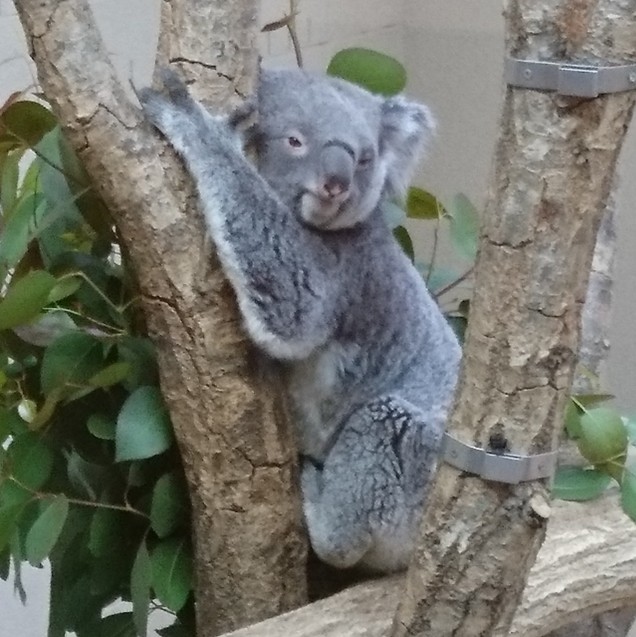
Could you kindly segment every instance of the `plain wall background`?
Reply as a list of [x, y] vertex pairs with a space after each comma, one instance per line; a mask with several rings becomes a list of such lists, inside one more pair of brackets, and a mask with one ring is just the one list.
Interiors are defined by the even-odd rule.
[[[464, 0], [301, 0], [298, 30], [307, 69], [324, 69], [331, 56], [339, 49], [352, 46], [364, 46], [381, 50], [403, 61], [409, 74], [408, 94], [430, 104], [439, 122], [439, 134], [415, 181], [447, 201], [456, 192], [464, 192], [476, 203], [482, 205], [490, 168], [502, 88], [501, 79], [503, 45], [501, 3]], [[636, 364], [636, 343], [632, 335], [636, 310], [634, 241], [636, 221], [631, 209], [636, 199], [636, 180], [631, 178], [636, 168], [636, 132], [631, 131], [621, 164], [622, 181], [618, 194], [618, 235], [619, 251], [615, 287], [614, 318], [611, 336], [613, 348], [605, 384], [625, 411], [636, 411], [636, 393], [632, 389]], [[92, 0], [92, 5], [110, 55], [122, 79], [143, 86], [150, 81], [157, 35], [160, 0]], [[12, 594], [11, 585], [0, 582], [0, 636], [45, 637], [48, 571], [25, 568], [24, 578], [29, 600], [26, 608]], [[35, 83], [33, 67], [28, 59], [25, 42], [11, 0], [0, 0], [0, 104], [13, 92]], [[293, 66], [294, 59], [286, 31], [261, 34], [261, 50], [267, 66]], [[261, 24], [281, 18], [288, 8], [287, 0], [262, 0]], [[412, 227], [418, 248], [427, 246], [431, 227], [421, 224]]]

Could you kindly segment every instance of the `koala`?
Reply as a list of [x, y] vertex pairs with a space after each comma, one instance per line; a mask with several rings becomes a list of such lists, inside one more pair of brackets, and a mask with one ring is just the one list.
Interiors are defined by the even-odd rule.
[[338, 568], [357, 566], [380, 573], [406, 568], [417, 533], [458, 372], [460, 349], [457, 339], [415, 268], [395, 241], [382, 213], [384, 202], [402, 196], [423, 143], [432, 135], [433, 121], [428, 109], [401, 96], [382, 98], [337, 78], [295, 70], [262, 70], [257, 90], [258, 125], [248, 135], [256, 150], [257, 168], [244, 155], [245, 136], [236, 126], [242, 115], [226, 117], [211, 114], [192, 98], [174, 74], [164, 73], [164, 91], [143, 90], [139, 96], [146, 116], [181, 156], [196, 184], [207, 227], [235, 293], [247, 334], [261, 351], [282, 363], [288, 399], [298, 438], [304, 515], [311, 545], [320, 559]]

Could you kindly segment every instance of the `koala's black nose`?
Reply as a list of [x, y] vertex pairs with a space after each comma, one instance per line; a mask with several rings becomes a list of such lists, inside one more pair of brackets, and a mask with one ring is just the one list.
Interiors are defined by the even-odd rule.
[[321, 168], [319, 176], [319, 183], [322, 191], [321, 196], [331, 199], [345, 195], [350, 189], [353, 177], [354, 167], [354, 158], [348, 148], [345, 148], [338, 144], [330, 143], [323, 148], [320, 156]]
[[324, 193], [330, 198], [334, 198], [347, 192], [351, 183], [348, 178], [341, 175], [327, 175], [324, 181], [323, 188]]

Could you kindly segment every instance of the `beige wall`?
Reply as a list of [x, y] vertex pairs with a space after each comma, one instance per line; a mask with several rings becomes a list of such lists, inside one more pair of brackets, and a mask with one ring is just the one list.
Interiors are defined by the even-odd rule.
[[[502, 27], [498, 2], [479, 2], [469, 0], [300, 0], [299, 33], [308, 68], [323, 69], [333, 53], [346, 46], [361, 45], [378, 49], [404, 60], [409, 74], [408, 92], [431, 105], [439, 121], [439, 135], [416, 180], [445, 199], [462, 190], [476, 202], [481, 204], [490, 166], [501, 91]], [[636, 392], [632, 391], [636, 366], [636, 343], [631, 333], [636, 310], [634, 235], [636, 231], [636, 215], [631, 214], [632, 202], [636, 202], [636, 134], [631, 134], [622, 167], [623, 181], [619, 194], [619, 260], [616, 283], [615, 318], [612, 333], [613, 348], [608, 385], [624, 408], [636, 411]], [[121, 77], [143, 87], [150, 77], [158, 25], [159, 0], [93, 0], [92, 4], [109, 51]], [[25, 610], [13, 598], [10, 586], [0, 582], [0, 636], [43, 637], [46, 613], [46, 572], [27, 571], [31, 603]], [[26, 57], [26, 49], [11, 1], [0, 0], [0, 103], [13, 91], [25, 88], [32, 80], [32, 68]], [[293, 56], [286, 32], [280, 31], [261, 35], [261, 48], [267, 65], [293, 65]], [[262, 0], [262, 23], [282, 17], [287, 0]], [[426, 247], [428, 229], [424, 226], [415, 229], [418, 247]]]

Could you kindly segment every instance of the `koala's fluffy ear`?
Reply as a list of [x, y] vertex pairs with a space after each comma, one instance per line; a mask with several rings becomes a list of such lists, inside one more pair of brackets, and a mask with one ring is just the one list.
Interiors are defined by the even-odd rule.
[[382, 104], [380, 142], [380, 154], [387, 166], [386, 190], [391, 194], [402, 198], [405, 194], [413, 171], [422, 150], [432, 137], [436, 126], [433, 115], [426, 106], [408, 100], [402, 96], [396, 96], [386, 99]]

